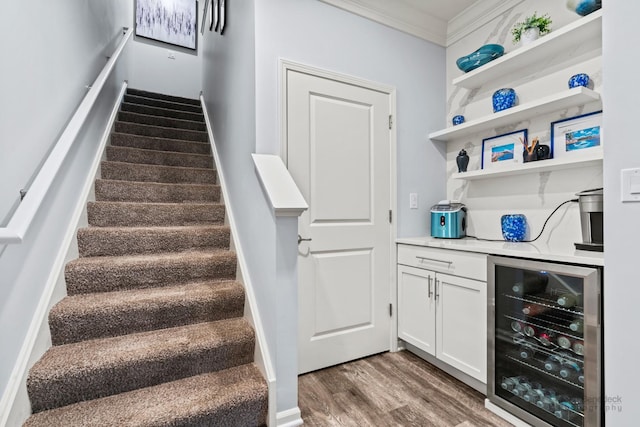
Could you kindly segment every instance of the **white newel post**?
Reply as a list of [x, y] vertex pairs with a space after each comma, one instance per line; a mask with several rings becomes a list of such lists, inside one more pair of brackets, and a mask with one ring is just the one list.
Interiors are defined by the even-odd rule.
[[302, 424], [298, 401], [298, 280], [297, 271], [298, 249], [297, 243], [298, 227], [298, 217], [306, 210], [308, 206], [280, 157], [273, 155], [252, 154], [258, 176], [266, 196], [271, 204], [275, 224], [277, 328], [275, 356], [277, 409], [276, 421], [278, 427], [294, 427]]

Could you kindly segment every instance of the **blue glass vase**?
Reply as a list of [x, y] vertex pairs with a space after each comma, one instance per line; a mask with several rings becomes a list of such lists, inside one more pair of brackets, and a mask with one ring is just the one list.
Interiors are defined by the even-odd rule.
[[492, 95], [493, 108], [494, 112], [498, 112], [512, 107], [516, 104], [516, 94], [514, 89], [510, 88], [503, 88], [498, 90]]
[[501, 216], [501, 225], [503, 238], [508, 241], [513, 241], [515, 242], [522, 241], [525, 239], [527, 231], [527, 224], [525, 215], [521, 214], [509, 214]]
[[601, 8], [602, 6], [602, 0], [567, 0], [567, 8], [582, 16], [585, 16]]
[[457, 125], [464, 123], [465, 119], [466, 118], [462, 115], [455, 115], [452, 119], [452, 123], [454, 126]]
[[574, 75], [569, 79], [568, 84], [569, 88], [573, 88], [581, 86], [588, 87], [590, 80], [589, 76], [587, 74], [583, 73], [579, 73], [579, 74]]
[[468, 55], [458, 58], [456, 64], [460, 70], [464, 71], [465, 73], [473, 70], [503, 55], [504, 53], [504, 47], [497, 44], [488, 44], [481, 47], [477, 50]]

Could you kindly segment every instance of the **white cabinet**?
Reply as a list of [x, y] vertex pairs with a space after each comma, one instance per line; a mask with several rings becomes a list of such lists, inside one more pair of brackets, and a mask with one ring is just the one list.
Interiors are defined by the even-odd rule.
[[[398, 334], [399, 338], [434, 356], [440, 360], [486, 384], [487, 342], [486, 255], [403, 245], [398, 246]], [[474, 278], [463, 277], [442, 272], [445, 271], [467, 274]]]

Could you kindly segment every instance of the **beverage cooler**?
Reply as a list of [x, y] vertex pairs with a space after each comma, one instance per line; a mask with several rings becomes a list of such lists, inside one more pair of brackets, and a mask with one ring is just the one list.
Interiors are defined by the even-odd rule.
[[488, 263], [488, 301], [489, 305], [488, 326], [489, 353], [488, 358], [488, 397], [491, 402], [534, 426], [589, 427], [603, 425], [601, 400], [602, 392], [601, 269], [496, 256], [490, 256]]

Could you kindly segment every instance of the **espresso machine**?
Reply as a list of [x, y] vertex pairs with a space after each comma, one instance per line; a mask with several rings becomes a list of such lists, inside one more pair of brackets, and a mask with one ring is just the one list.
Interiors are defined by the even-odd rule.
[[583, 250], [603, 252], [603, 188], [586, 190], [576, 194], [578, 197], [580, 216], [581, 229], [583, 242], [575, 244], [576, 249]]

